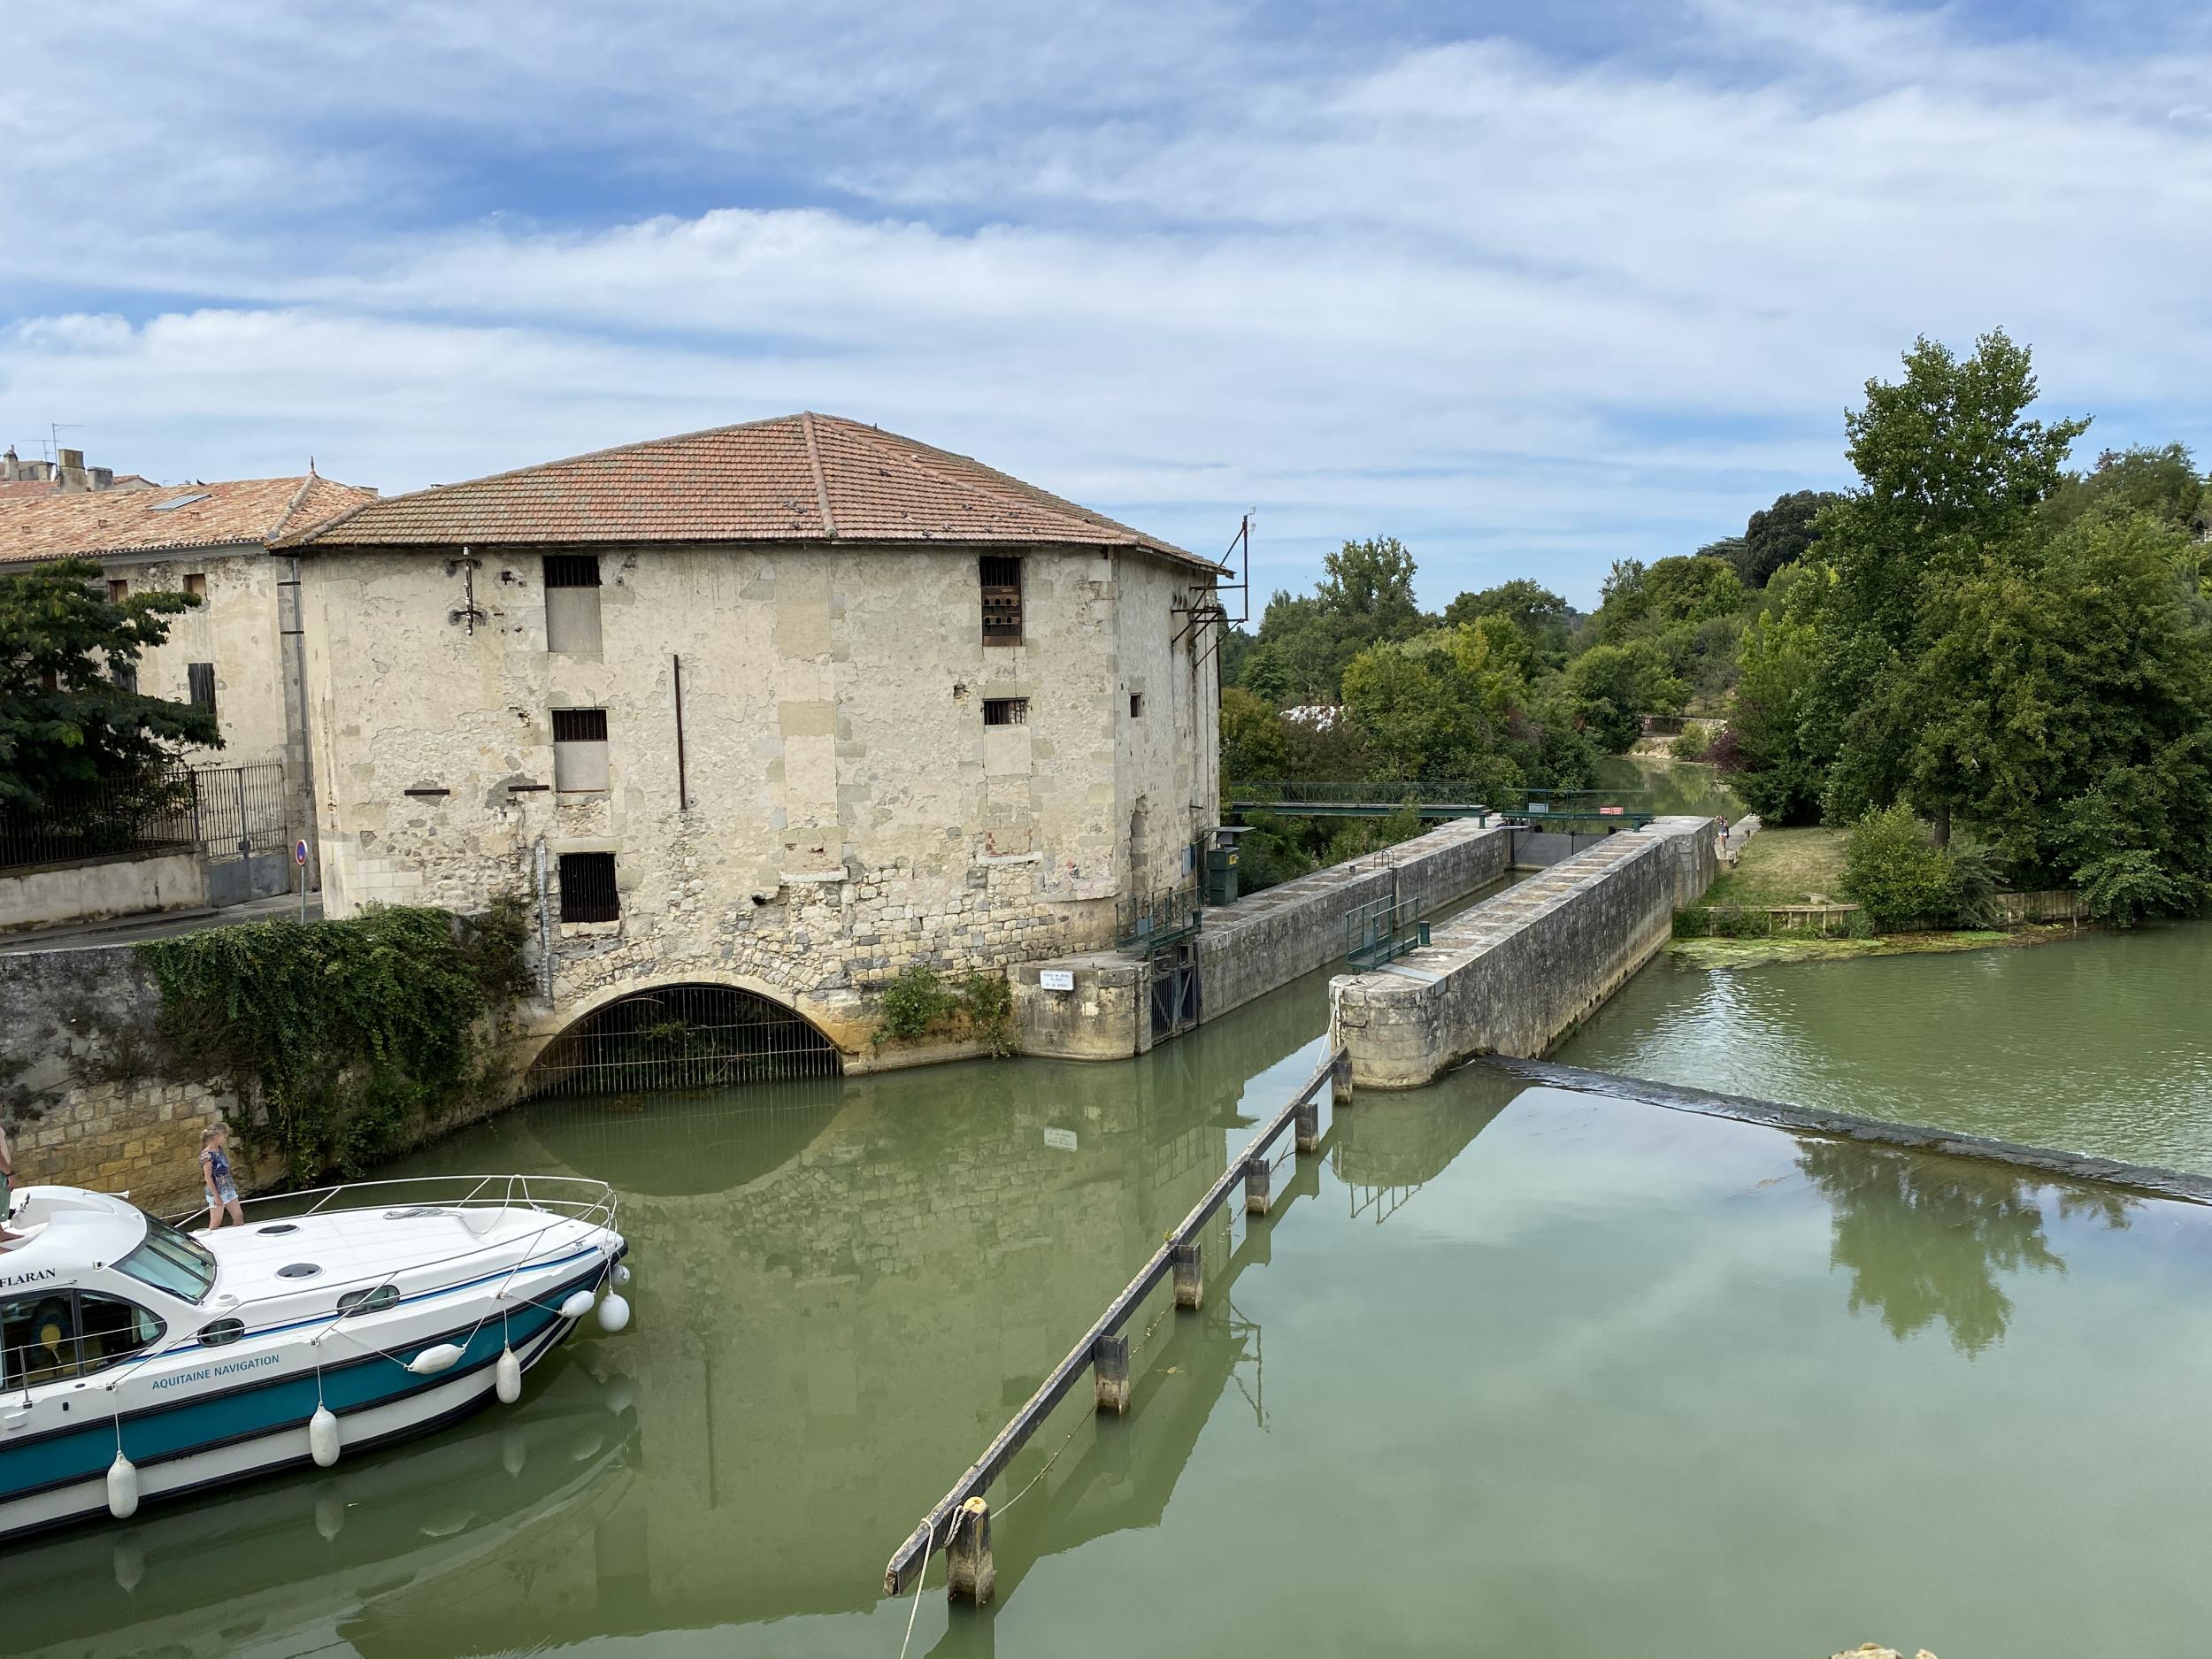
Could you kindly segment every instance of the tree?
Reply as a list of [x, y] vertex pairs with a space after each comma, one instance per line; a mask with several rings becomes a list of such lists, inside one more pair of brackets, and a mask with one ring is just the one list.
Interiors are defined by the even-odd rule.
[[1801, 559], [1814, 542], [1818, 512], [1842, 498], [1835, 493], [1801, 490], [1778, 496], [1769, 508], [1752, 514], [1744, 536], [1737, 540], [1734, 564], [1740, 579], [1747, 588], [1764, 588], [1778, 571]]
[[2159, 448], [2132, 447], [2122, 451], [2104, 450], [2089, 473], [2065, 476], [2045, 503], [2045, 517], [2053, 528], [2067, 528], [2087, 513], [2143, 514], [2176, 529], [2195, 529], [2207, 505], [2204, 480], [2198, 475], [2189, 450], [2177, 442]]
[[1659, 627], [1734, 618], [1743, 606], [1744, 588], [1732, 565], [1724, 560], [1701, 556], [1676, 556], [1655, 562], [1643, 573], [1641, 588], [1647, 614]]
[[1931, 595], [1976, 569], [1985, 554], [2018, 546], [2032, 535], [2040, 503], [2058, 486], [2067, 449], [2088, 422], [2065, 419], [2047, 425], [2024, 413], [2038, 394], [2030, 354], [1999, 330], [1981, 338], [1965, 360], [1924, 337], [1904, 356], [1904, 377], [1895, 384], [1869, 380], [1864, 407], [1847, 416], [1848, 451], [1862, 484], [1820, 516], [1822, 559], [1832, 575], [1822, 594], [1819, 662], [1806, 699], [1803, 726], [1807, 749], [1829, 771], [1824, 806], [1830, 818], [1854, 818], [1899, 798], [1904, 785], [1904, 761], [1924, 710], [1908, 695], [1909, 667], [1923, 648]]
[[1738, 794], [1765, 823], [1785, 826], [1817, 822], [1824, 773], [1806, 755], [1798, 737], [1804, 695], [1813, 672], [1817, 638], [1811, 622], [1785, 611], [1756, 618], [1744, 632], [1740, 656], [1740, 674], [1724, 757]]
[[1564, 598], [1529, 579], [1517, 578], [1482, 591], [1463, 593], [1453, 600], [1443, 615], [1446, 625], [1454, 628], [1474, 625], [1489, 617], [1505, 617], [1546, 658], [1563, 656], [1574, 612]]
[[1289, 749], [1283, 716], [1260, 697], [1238, 687], [1225, 687], [1221, 692], [1220, 712], [1221, 763], [1225, 781], [1275, 780], [1285, 777]]
[[1394, 536], [1344, 542], [1339, 551], [1325, 557], [1325, 579], [1317, 586], [1317, 596], [1325, 608], [1340, 617], [1363, 623], [1377, 637], [1402, 637], [1423, 622], [1411, 588], [1417, 565], [1412, 556]]
[[166, 641], [169, 617], [199, 603], [197, 597], [177, 593], [143, 593], [112, 602], [94, 588], [102, 569], [88, 561], [66, 561], [0, 578], [0, 806], [67, 808], [73, 798], [96, 786], [123, 786], [144, 780], [188, 747], [220, 747], [216, 718], [202, 708], [141, 694], [131, 686], [141, 653]]
[[1632, 746], [1641, 733], [1641, 715], [1678, 713], [1686, 702], [1687, 688], [1673, 676], [1655, 644], [1640, 639], [1624, 646], [1604, 644], [1594, 646], [1571, 663], [1564, 675], [1564, 699], [1583, 727], [1602, 749], [1621, 753]]

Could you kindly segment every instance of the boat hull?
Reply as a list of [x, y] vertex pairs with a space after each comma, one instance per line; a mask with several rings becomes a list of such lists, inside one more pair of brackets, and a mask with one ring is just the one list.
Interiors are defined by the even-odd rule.
[[408, 1343], [416, 1352], [447, 1339], [462, 1345], [462, 1358], [448, 1371], [420, 1379], [383, 1356], [326, 1369], [321, 1379], [290, 1372], [167, 1407], [125, 1414], [120, 1423], [98, 1419], [71, 1433], [42, 1437], [40, 1444], [0, 1448], [0, 1541], [109, 1517], [106, 1471], [119, 1440], [136, 1468], [142, 1505], [311, 1463], [308, 1423], [320, 1398], [338, 1416], [344, 1455], [437, 1429], [480, 1409], [494, 1398], [495, 1360], [509, 1340], [526, 1371], [578, 1324], [554, 1310], [566, 1294], [598, 1285], [605, 1269], [596, 1264], [553, 1291], [531, 1315]]

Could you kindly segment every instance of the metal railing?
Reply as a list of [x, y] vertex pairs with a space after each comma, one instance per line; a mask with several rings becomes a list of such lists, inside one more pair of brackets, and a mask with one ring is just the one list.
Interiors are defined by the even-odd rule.
[[242, 857], [287, 848], [289, 839], [288, 803], [281, 763], [264, 763], [248, 765], [195, 767], [192, 773], [198, 837], [205, 850], [214, 858]]
[[533, 1063], [525, 1079], [523, 1097], [635, 1094], [745, 1086], [841, 1076], [841, 1058], [834, 1044], [797, 1013], [759, 995], [735, 987], [679, 984], [635, 994], [598, 1009], [549, 1042]]
[[42, 864], [195, 850], [200, 843], [193, 772], [177, 765], [133, 779], [63, 789], [37, 809], [0, 807], [0, 870]]
[[1386, 897], [1355, 906], [1347, 912], [1347, 963], [1359, 970], [1371, 970], [1430, 942], [1430, 924], [1423, 918], [1424, 902], [1417, 898], [1398, 899]]
[[1145, 898], [1118, 901], [1116, 914], [1115, 949], [1125, 953], [1142, 955], [1191, 938], [1202, 930], [1203, 915], [1203, 901], [1196, 886], [1186, 886]]

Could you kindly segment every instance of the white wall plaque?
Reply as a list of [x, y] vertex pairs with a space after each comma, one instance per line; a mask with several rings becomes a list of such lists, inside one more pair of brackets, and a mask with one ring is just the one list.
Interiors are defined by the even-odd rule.
[[1076, 1131], [1050, 1127], [1043, 1129], [1043, 1142], [1048, 1147], [1058, 1150], [1072, 1151], [1078, 1149], [1078, 1136]]
[[1040, 972], [1040, 982], [1041, 988], [1048, 990], [1072, 991], [1075, 987], [1074, 972], [1071, 970], [1041, 969]]

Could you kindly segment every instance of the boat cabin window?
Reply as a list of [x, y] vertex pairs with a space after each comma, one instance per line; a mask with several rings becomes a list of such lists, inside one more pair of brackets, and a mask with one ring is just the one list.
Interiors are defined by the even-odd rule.
[[147, 1216], [148, 1236], [141, 1245], [115, 1263], [117, 1270], [150, 1286], [196, 1304], [205, 1297], [216, 1279], [216, 1267], [212, 1256], [192, 1237], [158, 1218]]
[[0, 1347], [4, 1350], [4, 1385], [20, 1388], [91, 1374], [140, 1353], [161, 1340], [166, 1327], [156, 1316], [127, 1301], [91, 1292], [58, 1291], [0, 1305]]

